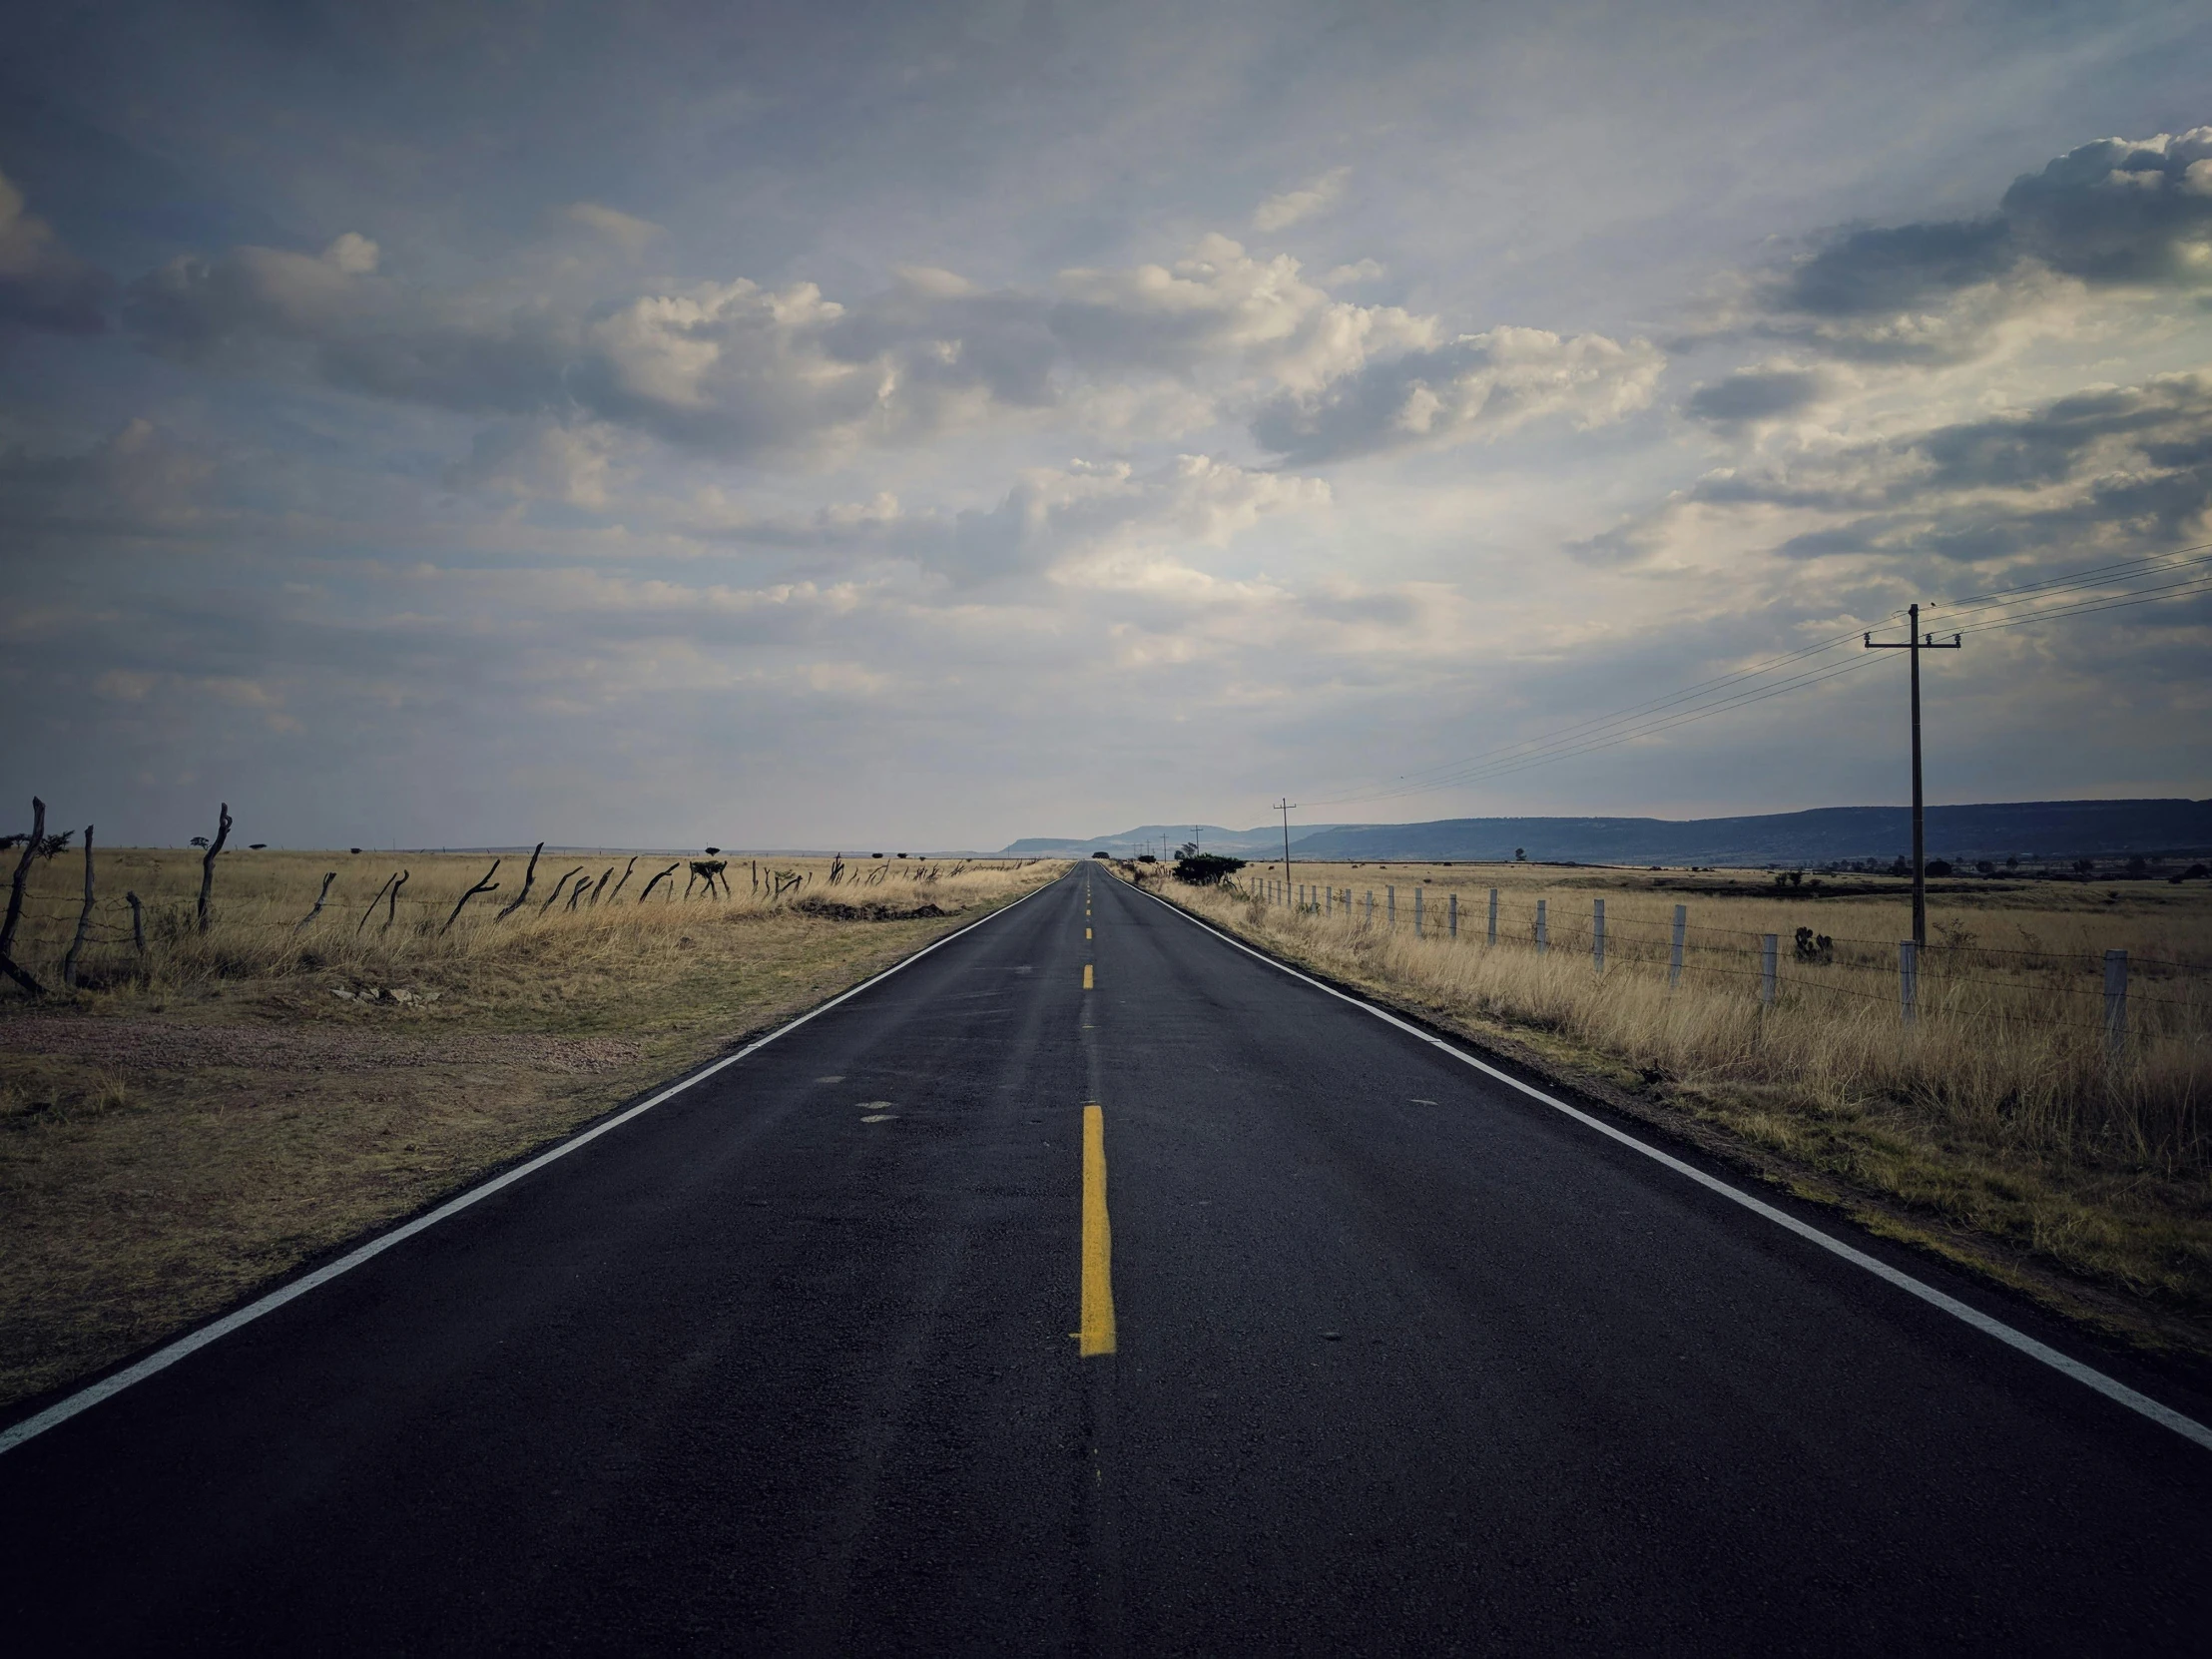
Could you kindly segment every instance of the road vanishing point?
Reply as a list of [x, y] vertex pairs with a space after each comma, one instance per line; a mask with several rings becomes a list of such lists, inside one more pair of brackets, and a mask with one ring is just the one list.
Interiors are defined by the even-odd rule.
[[972, 1653], [2205, 1652], [2212, 1643], [2212, 1461], [2206, 1400], [1988, 1290], [1603, 1117], [1271, 962], [1088, 864], [760, 1043], [0, 1436], [0, 1578], [9, 1651]]

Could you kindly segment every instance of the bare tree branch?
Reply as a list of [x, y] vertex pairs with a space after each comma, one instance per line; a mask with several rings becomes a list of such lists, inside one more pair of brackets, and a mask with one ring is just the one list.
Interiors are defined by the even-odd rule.
[[383, 930], [388, 930], [395, 920], [396, 912], [396, 904], [401, 890], [410, 878], [411, 871], [403, 869], [391, 889], [387, 901], [387, 917]]
[[613, 890], [608, 896], [608, 901], [612, 903], [627, 882], [638, 860], [638, 855], [634, 855], [629, 859], [622, 876], [617, 882]]
[[581, 871], [584, 866], [575, 866], [556, 882], [549, 897], [541, 906], [541, 916], [548, 912], [560, 896], [563, 888], [569, 879]]
[[[681, 867], [681, 861], [673, 863], [650, 880], [642, 891], [638, 902], [641, 906], [647, 901], [654, 887], [664, 879], [669, 878], [677, 868]], [[673, 895], [673, 882], [671, 882], [671, 894]]]
[[545, 843], [541, 840], [533, 850], [526, 870], [524, 886], [513, 899], [496, 913], [495, 920], [503, 920], [521, 907], [530, 894], [536, 866]]
[[312, 909], [291, 929], [294, 936], [308, 926], [322, 910], [330, 887], [334, 881], [337, 871], [326, 872]]
[[440, 938], [449, 930], [470, 898], [481, 892], [495, 891], [498, 884], [491, 879], [503, 860], [495, 858], [486, 875], [460, 897], [446, 922], [439, 930]]
[[386, 888], [399, 879], [398, 873], [394, 872], [377, 891], [356, 926], [356, 937], [360, 932], [378, 904], [383, 901]]

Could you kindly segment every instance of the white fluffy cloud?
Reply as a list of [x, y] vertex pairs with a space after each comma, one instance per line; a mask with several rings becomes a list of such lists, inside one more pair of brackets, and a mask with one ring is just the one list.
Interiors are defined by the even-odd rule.
[[1595, 334], [1568, 336], [1533, 328], [1501, 327], [1429, 347], [1374, 357], [1356, 370], [1308, 389], [1285, 388], [1262, 406], [1253, 428], [1264, 445], [1306, 463], [1388, 448], [1441, 445], [1477, 436], [1502, 435], [1541, 417], [1560, 416], [1581, 427], [1608, 423], [1649, 405], [1665, 358], [1647, 339], [1620, 342]]
[[288, 353], [324, 380], [351, 390], [474, 412], [566, 416], [574, 410], [705, 452], [735, 457], [803, 456], [872, 444], [910, 444], [995, 423], [1070, 424], [1177, 406], [1178, 428], [1245, 419], [1262, 445], [1310, 461], [1496, 432], [1554, 413], [1588, 426], [1645, 404], [1661, 358], [1649, 343], [1511, 327], [1448, 339], [1436, 317], [1336, 298], [1291, 257], [1257, 258], [1227, 237], [1209, 236], [1175, 264], [1065, 271], [1047, 287], [985, 289], [941, 269], [900, 268], [879, 291], [847, 304], [803, 281], [772, 288], [744, 278], [652, 292], [593, 307], [421, 291], [377, 275], [377, 246], [349, 233], [318, 256], [255, 247], [174, 262], [133, 284], [127, 318], [142, 342], [162, 354], [258, 369]]

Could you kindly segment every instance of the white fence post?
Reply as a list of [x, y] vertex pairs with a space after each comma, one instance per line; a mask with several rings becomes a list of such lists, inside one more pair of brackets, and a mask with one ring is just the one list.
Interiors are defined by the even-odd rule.
[[2104, 954], [2104, 1021], [2107, 1052], [2116, 1059], [2125, 1049], [2127, 1032], [2126, 997], [2128, 956], [2124, 949], [2108, 949]]
[[1547, 901], [1540, 897], [1536, 902], [1535, 929], [1535, 948], [1540, 953], [1546, 953], [1548, 949], [1547, 918], [1546, 911]]
[[1913, 940], [1900, 941], [1900, 985], [1902, 1022], [1909, 1026], [1917, 1024], [1917, 946]]
[[1670, 989], [1678, 984], [1684, 963], [1686, 924], [1686, 904], [1676, 904], [1674, 912], [1670, 958], [1669, 980]]
[[1770, 933], [1763, 936], [1762, 946], [1761, 1002], [1764, 1007], [1772, 1008], [1776, 998], [1778, 966], [1779, 934]]
[[1492, 947], [1497, 943], [1498, 925], [1499, 890], [1493, 886], [1488, 890], [1488, 911], [1486, 943]]
[[1447, 923], [1449, 940], [1455, 941], [1458, 934], [1458, 903], [1455, 891], [1448, 895], [1447, 904]]
[[1593, 964], [1595, 973], [1602, 974], [1604, 968], [1605, 946], [1605, 904], [1602, 898], [1594, 899], [1593, 934]]
[[1424, 937], [1423, 900], [1423, 888], [1416, 886], [1413, 890], [1413, 925], [1416, 938]]

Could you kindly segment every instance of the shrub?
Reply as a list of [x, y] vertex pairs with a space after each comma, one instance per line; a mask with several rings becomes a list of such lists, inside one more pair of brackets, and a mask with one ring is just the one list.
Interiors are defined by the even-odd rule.
[[1198, 853], [1178, 858], [1174, 871], [1176, 878], [1195, 885], [1208, 886], [1217, 885], [1227, 877], [1246, 866], [1245, 860], [1226, 855]]

